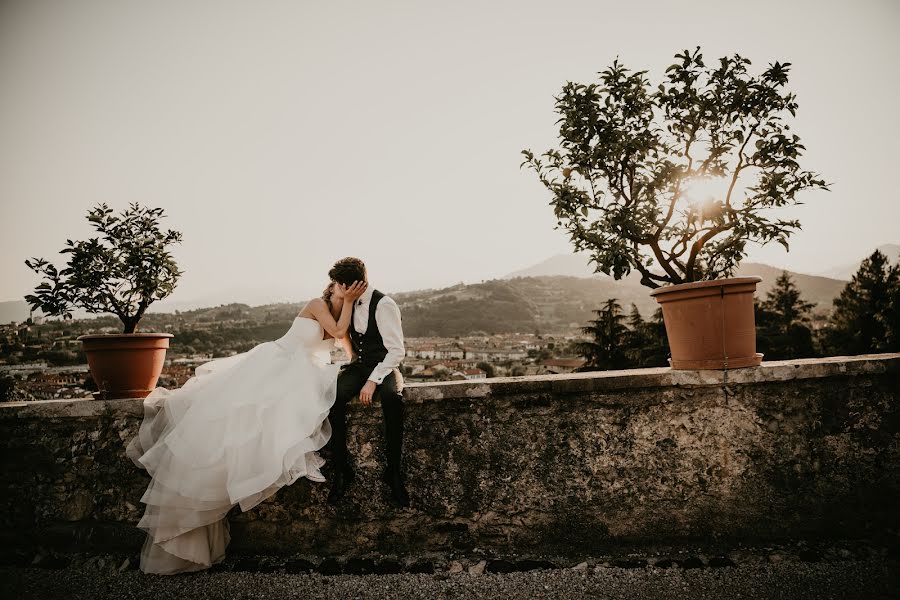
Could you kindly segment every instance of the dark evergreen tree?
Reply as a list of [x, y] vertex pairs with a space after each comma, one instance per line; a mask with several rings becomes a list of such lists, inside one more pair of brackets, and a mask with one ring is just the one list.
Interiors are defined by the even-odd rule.
[[767, 360], [777, 360], [812, 357], [816, 354], [813, 339], [812, 331], [809, 325], [809, 314], [814, 304], [804, 301], [799, 290], [788, 273], [784, 271], [777, 279], [774, 286], [767, 294], [766, 300], [757, 305], [757, 347]]
[[632, 309], [628, 319], [628, 331], [626, 336], [627, 346], [625, 352], [628, 359], [628, 367], [633, 368], [668, 366], [668, 357], [669, 351], [661, 309], [657, 309], [652, 319], [647, 322], [643, 319], [636, 305], [632, 304]]
[[586, 371], [623, 369], [629, 367], [629, 361], [626, 354], [628, 330], [624, 323], [625, 318], [616, 299], [608, 299], [601, 309], [593, 311], [597, 314], [597, 319], [591, 321], [589, 326], [582, 328], [583, 333], [591, 335], [593, 339], [591, 341], [579, 343], [578, 350], [585, 359], [587, 363], [580, 369]]
[[631, 308], [631, 312], [628, 318], [628, 328], [632, 331], [639, 331], [643, 327], [645, 323], [636, 304], [632, 303]]
[[636, 305], [632, 304], [631, 312], [627, 320], [626, 346], [625, 353], [630, 367], [635, 367], [639, 366], [641, 362], [643, 349], [647, 346], [648, 342], [646, 323], [643, 319]]
[[887, 331], [886, 336], [886, 346], [890, 351], [895, 352], [900, 351], [900, 257], [898, 257], [897, 263], [893, 268], [894, 274], [890, 291], [890, 297], [886, 313], [885, 323]]
[[885, 255], [876, 250], [872, 255], [863, 261], [859, 269], [834, 302], [835, 309], [831, 317], [825, 343], [830, 353], [851, 355], [895, 351], [900, 350], [900, 345], [896, 329], [896, 316], [897, 296], [900, 290], [900, 265], [892, 266]]
[[669, 360], [670, 353], [666, 331], [661, 308], [657, 308], [651, 319], [645, 322], [644, 327], [646, 332], [645, 336], [647, 341], [643, 351], [641, 361], [638, 366], [643, 367], [662, 367], [669, 366]]

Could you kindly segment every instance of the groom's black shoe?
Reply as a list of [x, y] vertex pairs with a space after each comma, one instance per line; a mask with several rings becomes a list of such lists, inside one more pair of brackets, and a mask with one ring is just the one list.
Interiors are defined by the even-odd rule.
[[401, 473], [398, 469], [387, 469], [383, 474], [382, 479], [389, 487], [391, 491], [391, 498], [395, 503], [401, 507], [409, 507], [409, 498]]
[[322, 458], [329, 462], [332, 460], [334, 453], [333, 449], [331, 448], [329, 444], [324, 445], [318, 452]]
[[327, 498], [328, 504], [333, 505], [337, 504], [340, 499], [345, 495], [350, 485], [355, 478], [355, 473], [349, 466], [344, 469], [336, 472], [334, 478], [331, 489]]

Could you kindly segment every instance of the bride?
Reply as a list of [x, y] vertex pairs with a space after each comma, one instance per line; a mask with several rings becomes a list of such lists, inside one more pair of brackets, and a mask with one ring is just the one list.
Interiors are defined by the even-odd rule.
[[152, 477], [141, 500], [147, 507], [137, 526], [148, 533], [141, 554], [140, 567], [145, 573], [168, 574], [202, 570], [223, 559], [230, 537], [226, 515], [235, 504], [245, 512], [302, 476], [317, 482], [326, 481], [319, 471], [324, 462], [317, 452], [332, 436], [328, 413], [335, 400], [338, 366], [330, 363], [330, 351], [337, 339], [343, 342], [350, 326], [353, 303], [365, 292], [366, 282], [355, 282], [348, 287], [332, 281], [322, 296], [305, 305], [282, 338], [258, 345], [247, 352], [202, 364], [182, 387], [173, 391], [158, 386], [144, 401], [144, 417], [138, 434], [127, 446], [126, 455]]

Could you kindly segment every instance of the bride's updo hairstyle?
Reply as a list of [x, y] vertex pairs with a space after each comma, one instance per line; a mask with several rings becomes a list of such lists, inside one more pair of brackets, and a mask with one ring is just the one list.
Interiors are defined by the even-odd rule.
[[324, 290], [321, 297], [329, 304], [331, 304], [331, 299], [333, 295], [335, 282], [331, 281]]

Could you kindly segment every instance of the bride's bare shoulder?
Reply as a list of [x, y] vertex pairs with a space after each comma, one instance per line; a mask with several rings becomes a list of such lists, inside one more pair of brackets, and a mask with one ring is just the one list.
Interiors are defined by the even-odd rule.
[[299, 312], [298, 316], [310, 318], [314, 318], [315, 311], [321, 310], [323, 308], [327, 308], [327, 302], [321, 296], [308, 301]]

